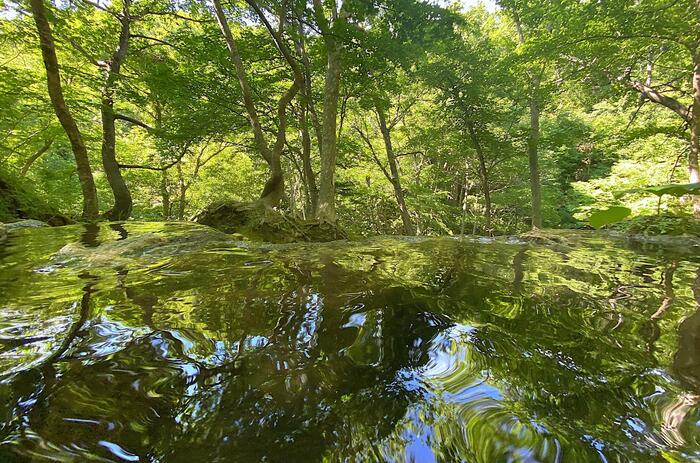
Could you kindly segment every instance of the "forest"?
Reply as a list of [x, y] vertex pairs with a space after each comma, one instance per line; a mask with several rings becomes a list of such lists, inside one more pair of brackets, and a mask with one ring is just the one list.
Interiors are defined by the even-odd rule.
[[680, 463], [700, 460], [700, 0], [0, 0], [0, 463], [70, 462], [227, 463], [289, 462], [448, 463]]
[[540, 0], [452, 3], [411, 0], [254, 0], [183, 2], [160, 0], [63, 0], [55, 2], [2, 0], [0, 18], [0, 208], [0, 221], [56, 215], [72, 220], [188, 221], [214, 204], [244, 204], [279, 213], [290, 220], [332, 225], [352, 237], [385, 234], [419, 235], [512, 234], [535, 228], [587, 228], [625, 219], [612, 227], [658, 234], [697, 233], [700, 202], [698, 155], [700, 148], [700, 4], [694, 0], [586, 1]]

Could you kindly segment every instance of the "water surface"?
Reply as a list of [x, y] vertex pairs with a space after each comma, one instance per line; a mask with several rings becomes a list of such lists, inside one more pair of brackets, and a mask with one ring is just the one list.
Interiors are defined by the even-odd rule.
[[634, 246], [592, 234], [574, 234], [547, 246], [508, 240], [379, 238], [363, 242], [304, 245], [250, 246], [193, 224], [131, 224], [16, 231], [0, 249], [0, 461], [199, 462], [297, 461], [482, 462], [696, 461], [700, 459], [700, 257], [692, 251], [679, 253], [652, 246]]

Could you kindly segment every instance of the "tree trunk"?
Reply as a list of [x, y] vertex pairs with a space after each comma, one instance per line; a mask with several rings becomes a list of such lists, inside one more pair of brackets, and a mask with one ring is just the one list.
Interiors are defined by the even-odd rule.
[[303, 81], [302, 97], [300, 104], [299, 124], [300, 126], [302, 145], [303, 182], [305, 187], [306, 195], [306, 200], [305, 211], [306, 218], [315, 217], [318, 209], [318, 188], [316, 182], [316, 176], [313, 170], [311, 159], [311, 139], [309, 125], [313, 125], [317, 139], [320, 153], [320, 146], [322, 138], [321, 130], [314, 107], [311, 80], [311, 74], [310, 61], [305, 46], [305, 33], [302, 22], [298, 20], [297, 27], [298, 36], [295, 42], [296, 51], [302, 64]]
[[116, 135], [114, 105], [114, 97], [116, 84], [120, 76], [120, 68], [128, 50], [131, 19], [129, 13], [130, 0], [124, 0], [118, 47], [111, 59], [105, 66], [105, 82], [102, 89], [101, 115], [102, 119], [102, 156], [103, 168], [114, 197], [114, 204], [111, 210], [107, 211], [104, 215], [110, 220], [127, 220], [131, 214], [132, 208], [132, 198], [127, 185], [122, 176], [121, 171], [116, 159]]
[[[341, 70], [340, 53], [340, 46], [334, 33], [333, 27], [338, 20], [335, 1], [331, 1], [332, 15], [332, 24], [328, 21], [323, 10], [322, 0], [313, 0], [314, 13], [326, 47], [327, 63], [324, 90], [324, 103], [322, 119], [321, 148], [320, 153], [321, 161], [319, 199], [319, 204], [317, 212], [317, 217], [321, 222], [336, 223], [335, 196], [335, 172], [337, 152], [337, 120]], [[341, 15], [344, 13], [341, 6]]]
[[533, 79], [531, 94], [529, 99], [530, 117], [530, 128], [527, 142], [530, 180], [532, 217], [531, 224], [533, 229], [537, 229], [542, 228], [541, 195], [541, 190], [538, 149], [540, 132], [540, 109], [537, 94], [539, 83], [537, 79]]
[[303, 78], [295, 60], [291, 55], [282, 36], [284, 21], [281, 14], [279, 28], [276, 33], [267, 21], [266, 17], [254, 1], [248, 1], [249, 5], [254, 8], [260, 19], [264, 22], [278, 49], [292, 69], [294, 74], [294, 81], [280, 99], [277, 106], [277, 136], [274, 147], [271, 149], [266, 140], [253, 99], [253, 95], [236, 42], [232, 34], [222, 7], [220, 0], [213, 0], [215, 16], [228, 48], [229, 56], [233, 62], [242, 92], [243, 100], [251, 127], [253, 131], [256, 146], [270, 167], [270, 175], [263, 189], [259, 202], [266, 208], [277, 207], [284, 194], [284, 180], [281, 165], [281, 154], [285, 144], [286, 134], [286, 108], [303, 84]]
[[66, 104], [61, 85], [59, 68], [51, 29], [47, 19], [43, 0], [30, 0], [32, 12], [39, 36], [42, 55], [46, 71], [48, 92], [56, 115], [70, 141], [75, 160], [83, 197], [83, 206], [82, 217], [86, 220], [95, 220], [99, 213], [97, 194], [86, 147], [79, 129]]
[[387, 125], [386, 118], [382, 109], [377, 104], [375, 107], [384, 143], [391, 176], [390, 180], [392, 184], [399, 209], [403, 225], [403, 233], [406, 235], [415, 235], [415, 229], [409, 214], [405, 201], [404, 193], [401, 185], [397, 162], [392, 143], [390, 130]]
[[161, 185], [160, 185], [162, 201], [163, 215], [163, 219], [167, 221], [170, 217], [171, 212], [171, 208], [170, 195], [168, 183], [168, 175], [167, 170], [162, 170]]
[[305, 93], [302, 103], [301, 101], [299, 123], [301, 128], [302, 152], [302, 158], [304, 178], [304, 183], [307, 193], [307, 202], [305, 206], [306, 217], [315, 217], [318, 204], [318, 190], [316, 184], [316, 180], [311, 161], [311, 141], [308, 124], [308, 102], [306, 101], [310, 96]]
[[[700, 154], [700, 50], [696, 50], [693, 57], [693, 88], [694, 92], [693, 97], [693, 107], [691, 117], [689, 122], [691, 130], [691, 148], [688, 159], [689, 173], [689, 182], [692, 183], [700, 182], [700, 170], [698, 161]], [[693, 195], [693, 212], [695, 217], [700, 219], [700, 195]]]
[[[541, 195], [541, 185], [539, 167], [538, 151], [540, 131], [540, 104], [538, 96], [540, 81], [536, 75], [532, 75], [529, 84], [530, 88], [529, 99], [530, 125], [527, 143], [531, 197], [531, 225], [533, 229], [542, 228]], [[513, 12], [519, 43], [525, 45], [525, 37], [518, 13], [515, 9]]]
[[47, 151], [54, 142], [53, 136], [52, 138], [45, 140], [44, 144], [26, 161], [21, 170], [20, 173], [21, 176], [25, 176], [32, 165]]
[[179, 191], [178, 208], [178, 212], [177, 216], [178, 220], [183, 221], [184, 219], [186, 204], [186, 197], [187, 187], [182, 170], [182, 166], [181, 163], [177, 163], [178, 183]]
[[474, 145], [477, 155], [479, 163], [479, 170], [481, 177], [485, 208], [485, 231], [487, 235], [491, 233], [492, 204], [491, 203], [489, 179], [487, 170], [485, 156], [473, 123], [469, 123], [468, 127], [471, 139]]
[[329, 36], [324, 36], [327, 49], [327, 67], [325, 79], [322, 129], [321, 160], [319, 202], [317, 217], [321, 222], [336, 223], [335, 199], [335, 174], [337, 151], [337, 118], [341, 68], [339, 51], [335, 39]]

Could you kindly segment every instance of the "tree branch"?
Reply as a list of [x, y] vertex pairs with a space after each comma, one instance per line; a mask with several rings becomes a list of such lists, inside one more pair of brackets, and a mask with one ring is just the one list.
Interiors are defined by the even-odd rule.
[[375, 162], [380, 168], [387, 179], [393, 184], [394, 182], [393, 178], [389, 172], [386, 169], [378, 157], [369, 137], [357, 126], [354, 127], [355, 130], [365, 142], [369, 148], [372, 156]]
[[176, 50], [178, 50], [176, 46], [164, 40], [140, 34], [130, 34], [130, 37], [134, 38], [138, 38], [155, 42], [164, 45], [168, 46]]
[[56, 138], [52, 137], [47, 139], [43, 145], [28, 159], [22, 168], [20, 172], [20, 176], [25, 176], [28, 171], [35, 161], [45, 153], [50, 148]]
[[139, 120], [129, 116], [123, 114], [115, 113], [114, 116], [115, 119], [122, 120], [131, 123], [140, 127], [148, 131], [154, 131], [153, 127], [152, 127], [145, 123]]
[[631, 81], [627, 84], [635, 90], [641, 93], [642, 96], [648, 100], [666, 107], [672, 110], [687, 122], [691, 122], [691, 115], [689, 109], [674, 98], [662, 94], [655, 89], [644, 84], [638, 81]]

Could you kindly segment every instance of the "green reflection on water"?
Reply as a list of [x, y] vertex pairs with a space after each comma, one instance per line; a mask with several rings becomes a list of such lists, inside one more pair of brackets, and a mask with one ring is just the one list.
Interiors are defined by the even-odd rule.
[[217, 232], [192, 224], [130, 224], [20, 231], [0, 251], [0, 460], [5, 461], [259, 461], [685, 461], [700, 457], [700, 258], [651, 248], [633, 249], [596, 234], [570, 234], [565, 244], [548, 247], [505, 240], [406, 239], [380, 238], [358, 243], [258, 246], [236, 242]]

